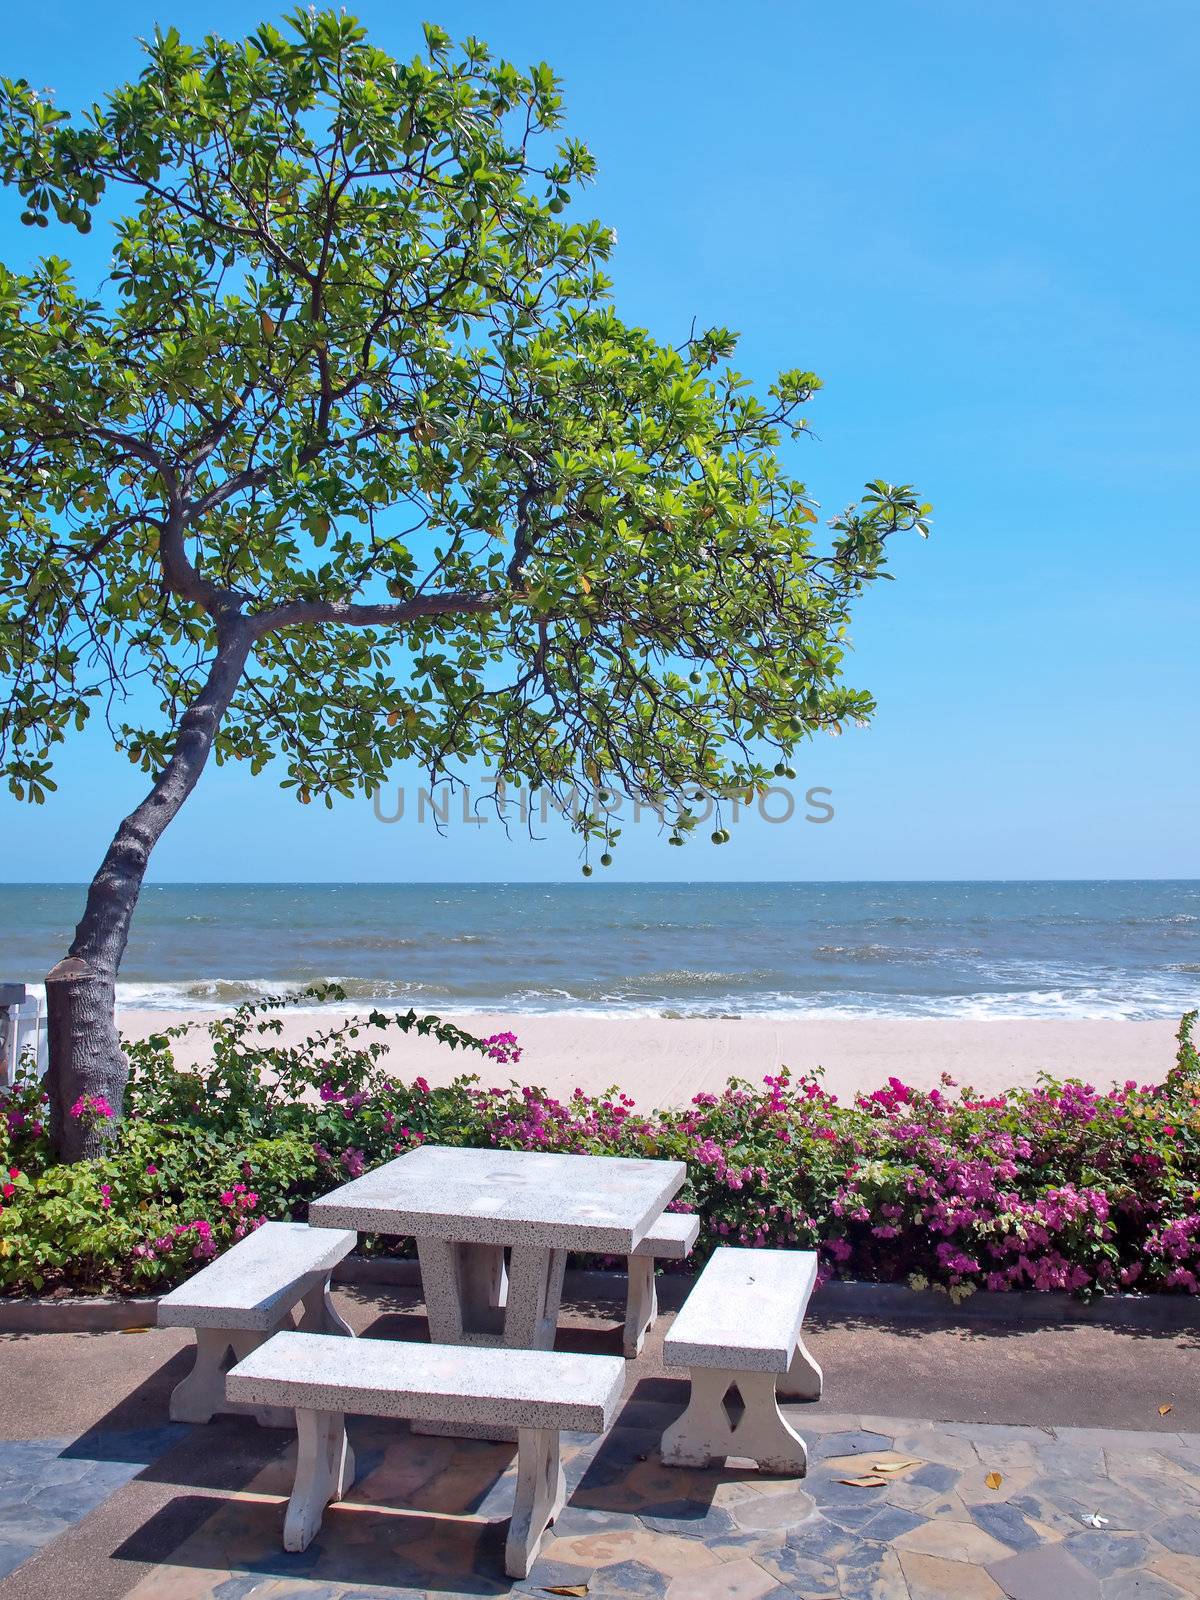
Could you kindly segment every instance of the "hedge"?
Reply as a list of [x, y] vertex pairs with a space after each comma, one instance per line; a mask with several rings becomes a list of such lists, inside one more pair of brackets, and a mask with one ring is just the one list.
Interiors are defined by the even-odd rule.
[[[0, 1289], [7, 1293], [138, 1293], [167, 1289], [268, 1217], [305, 1218], [308, 1200], [422, 1142], [679, 1159], [687, 1164], [688, 1180], [675, 1205], [702, 1216], [698, 1261], [718, 1243], [817, 1249], [822, 1275], [943, 1287], [956, 1299], [975, 1290], [1198, 1292], [1200, 1288], [1200, 1062], [1192, 1039], [1195, 1011], [1181, 1020], [1176, 1063], [1161, 1084], [1126, 1083], [1113, 1091], [1043, 1075], [1036, 1087], [985, 1096], [945, 1079], [937, 1090], [917, 1090], [896, 1079], [843, 1105], [823, 1087], [821, 1073], [767, 1075], [760, 1086], [734, 1079], [719, 1096], [698, 1094], [688, 1107], [642, 1113], [619, 1089], [561, 1100], [512, 1080], [494, 1087], [466, 1072], [444, 1088], [387, 1076], [388, 1035], [419, 1032], [507, 1068], [520, 1061], [520, 1045], [511, 1033], [482, 1040], [431, 1017], [380, 1014], [335, 1024], [293, 1047], [281, 1045], [279, 1012], [292, 999], [339, 999], [328, 989], [251, 1004], [209, 1025], [203, 1065], [180, 1067], [173, 1048], [195, 1023], [126, 1046], [132, 1070], [124, 1120], [117, 1124], [104, 1100], [81, 1098], [72, 1112], [108, 1127], [104, 1158], [72, 1166], [55, 1163], [43, 1122], [45, 1091], [28, 1077], [0, 1100]], [[367, 1239], [366, 1250], [405, 1250], [407, 1241]]]

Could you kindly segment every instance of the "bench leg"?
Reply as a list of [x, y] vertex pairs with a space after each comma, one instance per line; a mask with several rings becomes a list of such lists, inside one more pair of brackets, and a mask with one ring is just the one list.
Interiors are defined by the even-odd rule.
[[657, 1298], [655, 1282], [655, 1262], [653, 1258], [632, 1256], [628, 1259], [627, 1298], [623, 1342], [624, 1357], [634, 1359], [640, 1354], [647, 1334], [657, 1318]]
[[[194, 1365], [191, 1371], [173, 1390], [168, 1404], [171, 1421], [191, 1423], [208, 1423], [216, 1413], [252, 1414], [263, 1427], [293, 1427], [294, 1417], [290, 1408], [271, 1406], [247, 1406], [231, 1404], [226, 1398], [225, 1377], [229, 1366], [248, 1355], [275, 1332], [277, 1328], [262, 1332], [199, 1327], [195, 1329], [196, 1344]], [[279, 1325], [291, 1327], [290, 1316]]]
[[821, 1367], [806, 1347], [802, 1339], [798, 1339], [796, 1349], [786, 1374], [779, 1378], [777, 1390], [780, 1397], [805, 1401], [815, 1401], [821, 1398], [823, 1383], [823, 1375]]
[[304, 1551], [319, 1531], [326, 1505], [344, 1496], [353, 1482], [355, 1473], [354, 1455], [346, 1437], [343, 1414], [298, 1408], [295, 1413], [298, 1437], [298, 1447], [295, 1482], [285, 1516], [283, 1540], [285, 1550], [295, 1552]]
[[524, 1579], [536, 1557], [546, 1530], [562, 1510], [566, 1500], [565, 1480], [560, 1459], [560, 1437], [557, 1429], [522, 1429], [518, 1429], [518, 1473], [514, 1503], [505, 1552], [505, 1571], [510, 1578]]
[[[807, 1446], [779, 1411], [775, 1374], [696, 1369], [692, 1373], [691, 1394], [687, 1410], [664, 1432], [661, 1454], [665, 1465], [702, 1468], [734, 1456], [754, 1460], [764, 1470], [803, 1476], [807, 1469]], [[736, 1423], [731, 1423], [722, 1401], [732, 1386], [740, 1393], [745, 1409]]]
[[354, 1337], [353, 1329], [348, 1325], [337, 1310], [331, 1298], [329, 1281], [327, 1277], [324, 1282], [311, 1290], [301, 1298], [302, 1311], [298, 1327], [300, 1331], [333, 1334]]
[[193, 1423], [208, 1423], [215, 1413], [226, 1408], [224, 1359], [235, 1337], [230, 1331], [198, 1326], [195, 1330], [195, 1354], [193, 1368], [174, 1389], [168, 1402], [171, 1421]]

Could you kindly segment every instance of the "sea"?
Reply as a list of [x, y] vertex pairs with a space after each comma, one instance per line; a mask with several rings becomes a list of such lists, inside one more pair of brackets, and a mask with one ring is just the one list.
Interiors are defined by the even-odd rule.
[[[202, 1009], [333, 979], [354, 1002], [455, 1012], [491, 1011], [653, 1015], [670, 1017], [1169, 1018], [1200, 1004], [1200, 881], [1113, 881], [461, 884], [154, 884], [143, 890], [118, 988], [121, 1007]], [[66, 950], [86, 892], [79, 885], [0, 885], [0, 979], [36, 983]]]

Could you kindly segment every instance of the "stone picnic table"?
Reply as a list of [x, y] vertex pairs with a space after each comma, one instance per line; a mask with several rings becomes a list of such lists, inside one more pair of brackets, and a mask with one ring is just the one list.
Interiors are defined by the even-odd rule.
[[[309, 1225], [414, 1237], [417, 1247], [432, 1342], [548, 1349], [553, 1347], [568, 1251], [628, 1256], [658, 1220], [685, 1180], [686, 1167], [678, 1161], [423, 1145], [369, 1172], [310, 1204]], [[505, 1293], [504, 1250], [510, 1251]]]

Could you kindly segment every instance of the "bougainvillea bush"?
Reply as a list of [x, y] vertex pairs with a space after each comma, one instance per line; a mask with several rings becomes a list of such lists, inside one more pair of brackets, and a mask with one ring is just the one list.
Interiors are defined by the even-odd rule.
[[[128, 1116], [110, 1135], [103, 1159], [67, 1167], [54, 1165], [42, 1125], [40, 1087], [28, 1081], [9, 1096], [0, 1117], [0, 1159], [7, 1174], [0, 1203], [0, 1284], [8, 1293], [166, 1289], [268, 1217], [304, 1217], [309, 1199], [422, 1142], [674, 1158], [687, 1162], [689, 1179], [676, 1204], [703, 1217], [698, 1259], [719, 1243], [818, 1249], [822, 1274], [943, 1288], [956, 1299], [975, 1290], [1200, 1292], [1200, 1061], [1191, 1039], [1195, 1012], [1182, 1019], [1176, 1063], [1160, 1085], [1127, 1084], [1110, 1091], [1044, 1077], [1037, 1087], [984, 1097], [944, 1079], [939, 1089], [917, 1091], [897, 1080], [844, 1106], [823, 1088], [820, 1076], [768, 1075], [760, 1087], [734, 1080], [721, 1096], [700, 1095], [687, 1107], [643, 1114], [619, 1091], [558, 1101], [538, 1088], [489, 1082], [521, 1059], [511, 1033], [480, 1040], [434, 1018], [372, 1016], [336, 1025], [291, 1048], [280, 1043], [282, 1001], [270, 1001], [208, 1025], [209, 1049], [200, 1068], [180, 1067], [173, 1053], [180, 1028], [127, 1047], [132, 1069]], [[433, 1035], [487, 1063], [486, 1075], [464, 1074], [446, 1088], [388, 1077], [387, 1030]], [[71, 1112], [109, 1126], [112, 1113], [103, 1100], [84, 1097]], [[365, 1240], [366, 1250], [405, 1250], [407, 1241]]]

